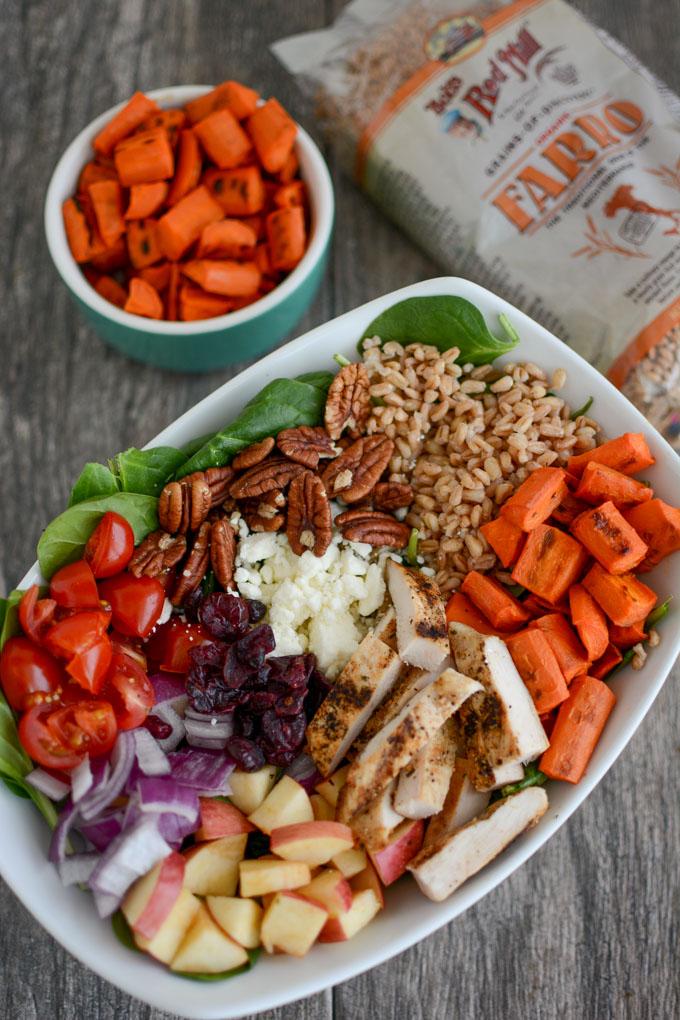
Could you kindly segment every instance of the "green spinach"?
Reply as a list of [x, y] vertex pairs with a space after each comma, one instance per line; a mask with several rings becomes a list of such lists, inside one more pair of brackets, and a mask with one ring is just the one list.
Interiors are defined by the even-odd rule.
[[98, 497], [109, 496], [119, 491], [119, 485], [114, 475], [108, 467], [96, 462], [89, 462], [85, 466], [75, 483], [69, 496], [68, 507], [71, 507], [81, 502]]
[[113, 494], [83, 501], [67, 509], [47, 526], [38, 543], [38, 559], [43, 576], [48, 579], [58, 568], [79, 558], [89, 537], [102, 515], [108, 511], [114, 511], [124, 517], [132, 525], [136, 545], [158, 526], [157, 515], [157, 500], [155, 496], [124, 492]]
[[530, 787], [543, 785], [547, 781], [547, 776], [539, 770], [535, 762], [533, 762], [525, 766], [525, 773], [523, 779], [515, 783], [503, 786], [500, 791], [500, 797], [506, 797], [512, 795]]
[[186, 459], [185, 453], [181, 450], [170, 447], [157, 447], [145, 450], [140, 450], [133, 447], [117, 455], [110, 463], [110, 467], [118, 479], [122, 491], [158, 497], [165, 484], [174, 474], [177, 469]]
[[332, 373], [316, 372], [294, 379], [277, 379], [272, 381], [251, 400], [236, 419], [212, 437], [179, 467], [175, 477], [180, 478], [192, 472], [225, 465], [240, 451], [252, 443], [259, 441], [284, 429], [304, 425], [316, 425], [321, 422], [327, 389], [332, 379]]
[[519, 337], [504, 315], [499, 318], [506, 335], [505, 339], [498, 338], [490, 331], [481, 312], [475, 305], [463, 298], [449, 295], [432, 296], [408, 298], [387, 309], [375, 318], [364, 331], [361, 340], [378, 335], [382, 341], [397, 341], [404, 344], [417, 342], [435, 346], [442, 352], [455, 346], [460, 349], [460, 362], [476, 365], [486, 364], [517, 346]]

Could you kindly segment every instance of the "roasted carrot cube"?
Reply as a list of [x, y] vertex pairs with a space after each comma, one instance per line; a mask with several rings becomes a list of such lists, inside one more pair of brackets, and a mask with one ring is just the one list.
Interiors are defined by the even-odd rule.
[[232, 113], [226, 109], [221, 109], [214, 112], [193, 126], [193, 130], [207, 155], [219, 169], [229, 169], [237, 167], [247, 162], [252, 150], [251, 142], [248, 136]]
[[202, 231], [196, 252], [197, 258], [212, 257], [217, 257], [241, 259], [254, 259], [257, 240], [256, 231], [249, 225], [235, 219], [226, 219], [207, 225]]
[[232, 310], [234, 304], [228, 299], [214, 294], [210, 294], [197, 287], [187, 285], [180, 287], [178, 303], [180, 321], [195, 321], [222, 315]]
[[102, 275], [94, 285], [94, 289], [106, 300], [121, 308], [124, 307], [128, 296], [126, 290], [112, 277], [108, 275]]
[[575, 497], [571, 491], [567, 491], [565, 495], [551, 515], [552, 519], [564, 525], [569, 526], [577, 516], [588, 509], [588, 504]]
[[168, 195], [169, 185], [166, 180], [153, 182], [131, 185], [128, 205], [125, 215], [125, 219], [143, 219], [154, 215], [164, 203]]
[[502, 565], [507, 568], [515, 563], [520, 553], [526, 534], [506, 517], [500, 516], [482, 525], [479, 530], [498, 557]]
[[601, 679], [605, 677], [617, 666], [622, 662], [623, 657], [619, 649], [611, 643], [609, 643], [603, 655], [595, 662], [591, 666], [588, 671], [591, 676]]
[[123, 217], [122, 200], [122, 190], [117, 180], [108, 179], [96, 181], [89, 185], [88, 190], [91, 199], [99, 233], [107, 248], [112, 246], [125, 232], [125, 222]]
[[660, 499], [653, 499], [647, 503], [642, 504], [624, 512], [624, 517], [649, 548], [640, 568], [641, 572], [650, 570], [668, 555], [680, 549], [680, 510], [667, 504]]
[[145, 220], [134, 220], [129, 222], [127, 232], [127, 244], [130, 261], [136, 270], [153, 264], [163, 258], [158, 242], [158, 221], [151, 219]]
[[234, 298], [240, 297], [251, 296], [257, 293], [261, 277], [260, 272], [254, 262], [238, 262], [231, 260], [212, 260], [205, 259], [188, 261], [181, 268], [182, 272], [206, 291]]
[[550, 746], [541, 757], [539, 769], [551, 778], [578, 783], [584, 774], [606, 722], [616, 702], [616, 697], [609, 687], [597, 678], [586, 676], [574, 683], [570, 690], [568, 699], [560, 706], [556, 722], [550, 737]]
[[544, 633], [554, 653], [565, 679], [569, 683], [577, 676], [585, 674], [590, 664], [589, 656], [574, 630], [563, 615], [555, 613], [551, 613], [538, 618], [531, 622], [530, 627], [538, 629]]
[[93, 146], [96, 152], [105, 156], [110, 156], [117, 144], [134, 130], [151, 114], [159, 111], [158, 105], [142, 93], [136, 92], [127, 103], [102, 129], [94, 139]]
[[128, 297], [124, 307], [125, 311], [142, 316], [160, 320], [163, 316], [163, 305], [159, 294], [151, 284], [140, 278], [134, 277], [130, 280]]
[[81, 263], [89, 261], [91, 253], [91, 236], [89, 224], [81, 203], [73, 197], [64, 202], [62, 208], [66, 236], [72, 254], [76, 262]]
[[159, 219], [157, 233], [158, 243], [162, 253], [171, 261], [177, 261], [194, 241], [198, 240], [203, 230], [208, 224], [222, 219], [224, 214], [218, 203], [214, 201], [206, 187], [199, 186], [183, 198]]
[[506, 643], [516, 667], [531, 695], [537, 712], [547, 713], [567, 699], [569, 693], [566, 681], [546, 636], [539, 629], [525, 629], [507, 638]]
[[199, 122], [216, 110], [226, 108], [238, 119], [242, 120], [254, 112], [257, 106], [259, 95], [256, 91], [235, 81], [230, 80], [222, 83], [206, 94], [188, 102], [185, 106], [186, 113], [193, 124]]
[[551, 603], [557, 603], [566, 593], [571, 585], [579, 580], [587, 561], [587, 554], [581, 545], [572, 537], [549, 525], [540, 524], [529, 533], [523, 549], [511, 575], [513, 580], [535, 594]]
[[606, 465], [591, 460], [586, 465], [575, 493], [576, 498], [592, 505], [599, 505], [610, 500], [620, 510], [650, 501], [654, 494], [652, 488]]
[[175, 172], [167, 197], [167, 205], [172, 206], [197, 186], [200, 178], [202, 166], [202, 160], [198, 140], [192, 130], [184, 130], [180, 132], [179, 143]]
[[134, 135], [118, 144], [114, 154], [116, 170], [121, 184], [127, 187], [137, 184], [152, 182], [172, 177], [174, 170], [174, 158], [166, 130], [162, 127]]
[[657, 594], [632, 574], [614, 575], [607, 572], [599, 563], [595, 563], [583, 579], [583, 585], [601, 607], [607, 617], [618, 626], [627, 627], [646, 619], [657, 602]]
[[266, 227], [272, 267], [276, 270], [286, 271], [294, 268], [304, 255], [306, 243], [306, 230], [303, 208], [296, 206], [276, 210], [266, 217]]
[[609, 643], [609, 632], [606, 618], [603, 612], [592, 597], [580, 583], [571, 587], [569, 591], [569, 602], [571, 619], [579, 638], [591, 660], [596, 661], [604, 654]]
[[268, 173], [275, 174], [283, 169], [293, 148], [297, 132], [296, 124], [275, 98], [271, 98], [255, 110], [248, 119], [247, 126], [261, 164]]
[[634, 529], [624, 518], [612, 502], [607, 502], [596, 508], [590, 509], [576, 518], [571, 527], [572, 533], [588, 551], [605, 569], [614, 574], [622, 574], [633, 570], [643, 559], [647, 552], [647, 546]]
[[583, 472], [587, 464], [593, 461], [603, 464], [626, 475], [632, 475], [654, 464], [655, 460], [643, 435], [636, 433], [626, 433], [621, 436], [607, 442], [593, 449], [570, 458], [568, 462], [568, 469], [570, 473], [580, 476]]
[[611, 623], [609, 627], [610, 642], [619, 648], [626, 649], [644, 641], [648, 638], [648, 634], [645, 629], [644, 620], [627, 627], [621, 627]]
[[529, 620], [529, 615], [518, 600], [503, 588], [500, 583], [476, 571], [470, 571], [466, 576], [461, 586], [461, 590], [497, 631], [508, 632], [516, 629]]
[[265, 189], [260, 169], [256, 165], [221, 171], [216, 169], [206, 170], [202, 180], [212, 196], [227, 216], [242, 218], [260, 212], [265, 206]]
[[558, 506], [567, 493], [567, 489], [564, 471], [558, 468], [544, 467], [532, 472], [503, 505], [501, 509], [501, 515], [516, 526], [527, 533], [546, 520]]
[[499, 633], [492, 628], [486, 618], [461, 591], [457, 591], [450, 596], [446, 608], [446, 616], [447, 622], [455, 622], [462, 623], [482, 634], [493, 635]]

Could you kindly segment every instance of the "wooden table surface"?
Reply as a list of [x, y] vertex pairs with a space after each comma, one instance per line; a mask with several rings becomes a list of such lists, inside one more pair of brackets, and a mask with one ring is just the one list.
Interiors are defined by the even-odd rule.
[[[145, 441], [233, 373], [225, 371], [205, 376], [174, 375], [131, 363], [101, 343], [74, 308], [49, 259], [43, 234], [42, 205], [49, 176], [64, 147], [95, 115], [139, 89], [236, 77], [277, 96], [314, 132], [313, 121], [296, 88], [268, 51], [268, 44], [284, 35], [325, 26], [342, 7], [342, 0], [22, 0], [0, 3], [0, 158], [2, 190], [0, 205], [0, 479], [0, 590], [12, 588], [32, 561], [41, 527], [63, 508], [69, 488], [83, 464]], [[520, 871], [454, 923], [382, 967], [308, 1000], [265, 1014], [271, 1020], [392, 1017], [396, 1020], [443, 1020], [452, 1016], [482, 1020], [601, 1020], [608, 1017], [662, 1020], [680, 1016], [678, 847], [680, 843], [680, 717], [676, 670], [625, 753], [574, 818]], [[13, 1020], [162, 1020], [167, 1016], [131, 999], [77, 963], [46, 933], [4, 885], [0, 888], [0, 1016]], [[437, 267], [411, 246], [333, 166], [337, 200], [337, 225], [331, 263], [320, 294], [297, 333], [385, 292], [438, 273]], [[576, 5], [634, 50], [652, 70], [680, 91], [680, 66], [677, 60], [677, 0], [578, 0]]]

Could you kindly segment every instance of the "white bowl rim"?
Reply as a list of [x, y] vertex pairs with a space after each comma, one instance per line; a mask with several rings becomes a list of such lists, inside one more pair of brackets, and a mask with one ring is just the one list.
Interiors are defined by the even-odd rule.
[[[298, 131], [296, 142], [311, 166], [315, 180], [304, 179], [309, 188], [313, 214], [313, 226], [308, 247], [302, 259], [283, 281], [267, 294], [250, 305], [227, 314], [193, 322], [173, 322], [152, 319], [126, 312], [102, 297], [88, 282], [68, 247], [61, 209], [64, 176], [71, 173], [69, 165], [74, 155], [84, 149], [90, 154], [90, 143], [107, 121], [126, 105], [126, 101], [117, 104], [96, 117], [68, 145], [54, 168], [47, 190], [44, 209], [44, 227], [49, 251], [56, 268], [67, 287], [85, 304], [95, 312], [122, 326], [161, 336], [191, 336], [222, 331], [254, 320], [272, 310], [293, 293], [315, 269], [326, 248], [332, 231], [335, 207], [333, 187], [328, 167], [317, 145], [305, 129], [296, 122]], [[177, 85], [144, 92], [148, 97], [166, 105], [185, 103], [212, 90], [213, 85]]]
[[[34, 872], [19, 879], [11, 867], [11, 841], [0, 842], [0, 873], [19, 898], [56, 940], [88, 967], [126, 992], [157, 1008], [195, 1020], [228, 1020], [294, 1002], [354, 977], [390, 959], [430, 935], [474, 905], [532, 857], [573, 814], [609, 770], [641, 724], [662, 687], [680, 649], [680, 628], [666, 627], [662, 641], [646, 665], [638, 710], [622, 719], [616, 738], [607, 740], [607, 728], [582, 781], [575, 787], [559, 784], [569, 802], [561, 808], [553, 803], [539, 825], [519, 838], [490, 864], [442, 903], [431, 903], [422, 897], [426, 912], [378, 941], [370, 934], [385, 912], [356, 937], [358, 960], [342, 958], [342, 946], [352, 951], [353, 941], [329, 946], [320, 944], [302, 961], [283, 956], [269, 957], [237, 980], [243, 987], [265, 962], [270, 980], [255, 979], [247, 997], [238, 995], [238, 982], [207, 984], [179, 981], [164, 969], [160, 973], [153, 962], [112, 943], [126, 955], [122, 964], [114, 953], [98, 955], [74, 924], [64, 924], [63, 915], [46, 908]], [[578, 373], [585, 392], [625, 409], [625, 428], [643, 433], [653, 446], [660, 467], [671, 468], [675, 478], [663, 478], [666, 489], [675, 484], [677, 495], [672, 498], [680, 503], [680, 470], [676, 453], [632, 404], [600, 373], [538, 323], [487, 289], [461, 278], [439, 277], [398, 289], [334, 318], [282, 346], [216, 389], [157, 435], [147, 446], [172, 443], [173, 433], [203, 411], [217, 409], [238, 390], [238, 404], [242, 406], [255, 390], [277, 376], [276, 363], [294, 355], [337, 349], [326, 341], [327, 335], [349, 327], [357, 337], [355, 319], [360, 316], [365, 325], [387, 306], [409, 297], [439, 294], [458, 294], [479, 305], [486, 319], [504, 312], [521, 335], [530, 333], [545, 345], [547, 362], [557, 352], [568, 373]], [[41, 576], [36, 562], [17, 587], [35, 583]], [[0, 788], [0, 807], [9, 800], [19, 809], [24, 805]], [[314, 965], [312, 973], [296, 977], [295, 966], [304, 971], [306, 961]], [[522, 355], [521, 348], [499, 360], [508, 361]], [[93, 903], [85, 903], [99, 926]], [[58, 878], [50, 873], [50, 886], [58, 886]], [[618, 678], [629, 679], [630, 666]], [[404, 920], [394, 907], [392, 918]], [[36, 812], [35, 825], [44, 824]], [[53, 868], [45, 859], [45, 870]]]

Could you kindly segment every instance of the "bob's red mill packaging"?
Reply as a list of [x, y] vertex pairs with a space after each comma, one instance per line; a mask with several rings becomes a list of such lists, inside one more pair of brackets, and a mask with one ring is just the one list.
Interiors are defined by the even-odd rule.
[[463, 9], [453, 0], [353, 0], [331, 28], [278, 42], [273, 51], [315, 98], [320, 118], [351, 173], [383, 211], [445, 268], [493, 288], [548, 327], [609, 376], [680, 450], [680, 101], [625, 50], [561, 0], [498, 0]]

